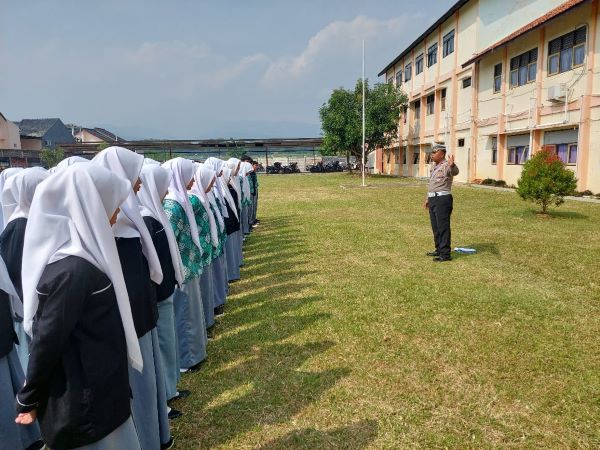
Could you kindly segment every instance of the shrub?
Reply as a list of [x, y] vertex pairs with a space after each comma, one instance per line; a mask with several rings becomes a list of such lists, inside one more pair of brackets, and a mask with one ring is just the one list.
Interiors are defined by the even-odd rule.
[[573, 194], [577, 185], [577, 181], [573, 172], [567, 169], [564, 164], [557, 155], [547, 150], [542, 150], [533, 155], [533, 157], [524, 164], [522, 173], [517, 185], [517, 192], [522, 199], [533, 201], [541, 206], [543, 215], [547, 213], [547, 209], [549, 205], [553, 205], [558, 206], [564, 203], [564, 196]]
[[583, 192], [579, 191], [575, 191], [570, 195], [577, 197], [583, 197]]
[[582, 192], [582, 195], [585, 196], [592, 196], [594, 195], [592, 191], [588, 190], [586, 190]]
[[494, 184], [495, 186], [500, 187], [506, 187], [507, 183], [503, 180], [496, 180]]
[[493, 185], [495, 182], [495, 180], [490, 178], [486, 178], [480, 183], [483, 185]]

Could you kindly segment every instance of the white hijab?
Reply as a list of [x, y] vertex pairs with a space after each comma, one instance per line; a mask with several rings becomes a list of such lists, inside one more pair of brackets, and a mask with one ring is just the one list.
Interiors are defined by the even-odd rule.
[[109, 221], [114, 212], [127, 198], [131, 190], [129, 182], [104, 168], [92, 163], [80, 163], [57, 173], [40, 184], [32, 204], [24, 239], [23, 260], [27, 262], [22, 271], [24, 302], [24, 326], [27, 333], [31, 336], [34, 317], [38, 308], [39, 299], [36, 288], [45, 268], [48, 264], [70, 256], [78, 256], [92, 264], [107, 275], [113, 285], [125, 334], [129, 360], [132, 367], [141, 372], [143, 365], [141, 354], [131, 312], [130, 304], [114, 237]]
[[156, 220], [163, 226], [168, 241], [170, 253], [177, 283], [181, 286], [183, 282], [183, 266], [179, 249], [173, 230], [172, 226], [164, 211], [162, 204], [162, 199], [167, 192], [170, 183], [171, 173], [159, 164], [150, 163], [143, 166], [140, 176], [142, 181], [142, 185], [138, 195], [141, 205], [141, 215], [153, 217]]
[[209, 221], [211, 237], [212, 242], [215, 247], [218, 246], [219, 240], [219, 231], [214, 216], [211, 211], [209, 205], [209, 200], [206, 191], [211, 182], [216, 176], [214, 170], [211, 169], [202, 164], [195, 163], [195, 183], [190, 192], [198, 198], [202, 204], [207, 214]]
[[151, 237], [140, 213], [139, 202], [133, 188], [139, 177], [144, 160], [143, 156], [122, 147], [113, 146], [105, 149], [100, 152], [93, 158], [93, 162], [109, 170], [124, 179], [130, 182], [131, 188], [128, 196], [124, 203], [120, 206], [121, 210], [117, 218], [117, 223], [113, 226], [114, 237], [131, 238], [140, 237], [143, 253], [149, 265], [150, 277], [155, 283], [160, 284], [163, 278], [160, 262]]
[[201, 250], [199, 239], [199, 234], [192, 205], [189, 200], [187, 186], [194, 178], [194, 163], [190, 160], [178, 157], [165, 162], [162, 166], [171, 172], [172, 175], [169, 187], [169, 191], [166, 198], [175, 201], [181, 205], [186, 215], [190, 227], [192, 240], [197, 247]]
[[236, 207], [235, 202], [228, 188], [229, 180], [230, 180], [232, 171], [227, 167], [223, 167], [223, 175], [217, 179], [218, 186], [226, 202], [228, 203], [236, 218], [239, 220]]
[[234, 158], [230, 158], [226, 163], [227, 167], [231, 170], [231, 176], [230, 174], [229, 184], [233, 187], [237, 194], [238, 200], [238, 208], [242, 209], [241, 208], [241, 192], [239, 180], [239, 172], [241, 164], [241, 160]]
[[53, 174], [54, 173], [64, 169], [74, 164], [82, 162], [89, 162], [89, 160], [83, 157], [79, 156], [72, 156], [67, 158], [66, 158], [59, 162], [55, 167], [51, 169]]
[[253, 171], [252, 165], [250, 163], [246, 162], [241, 162], [239, 174], [240, 180], [245, 180], [243, 184], [244, 197], [249, 198], [251, 197], [250, 187], [249, 184], [249, 180], [246, 180], [245, 179], [249, 173]]
[[204, 164], [216, 172], [217, 179], [215, 183], [213, 191], [213, 195], [219, 200], [221, 216], [228, 218], [228, 213], [225, 202], [225, 195], [220, 186], [219, 180], [222, 179], [223, 170], [226, 166], [226, 162], [218, 158], [210, 157], [206, 159]]
[[162, 165], [159, 162], [153, 159], [149, 158], [144, 158], [144, 165]]
[[[4, 189], [5, 184], [7, 180], [19, 172], [23, 170], [22, 168], [7, 168], [0, 173], [0, 200], [2, 197], [2, 193]], [[4, 206], [4, 202], [5, 201], [1, 200], [0, 211], [0, 228], [4, 229], [4, 221], [5, 221], [3, 212]], [[14, 200], [9, 203], [14, 203]]]
[[8, 179], [2, 192], [2, 199], [5, 223], [4, 228], [11, 221], [20, 218], [27, 218], [36, 189], [38, 185], [49, 176], [48, 172], [42, 168], [29, 168], [19, 172]]

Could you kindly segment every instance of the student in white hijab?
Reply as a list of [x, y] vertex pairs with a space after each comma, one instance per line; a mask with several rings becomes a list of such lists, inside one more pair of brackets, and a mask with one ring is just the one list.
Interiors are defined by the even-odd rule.
[[237, 204], [237, 216], [240, 223], [240, 231], [234, 234], [233, 238], [238, 240], [236, 247], [237, 247], [238, 265], [240, 267], [244, 265], [243, 256], [243, 249], [244, 235], [242, 223], [242, 191], [239, 176], [239, 172], [241, 165], [241, 160], [234, 158], [230, 158], [226, 163], [227, 167], [231, 170], [228, 186], [231, 194]]
[[8, 168], [0, 172], [0, 228], [4, 228], [5, 221], [3, 211], [4, 207], [3, 206], [3, 202], [1, 198], [1, 193], [3, 192], [6, 181], [11, 177], [24, 169], [22, 168]]
[[[121, 147], [109, 147], [96, 155], [91, 162], [104, 167], [129, 182], [131, 188], [127, 198], [121, 206], [121, 211], [113, 228], [122, 269], [128, 293], [135, 326], [143, 358], [145, 368], [142, 374], [130, 369], [130, 377], [133, 400], [132, 407], [133, 417], [143, 450], [158, 447], [171, 441], [168, 420], [167, 401], [160, 355], [160, 347], [156, 327], [158, 319], [158, 308], [154, 283], [161, 284], [163, 277], [161, 265], [149, 231], [140, 213], [140, 205], [136, 193], [142, 184], [139, 178], [144, 161], [144, 156]], [[75, 165], [75, 169], [83, 162]]]
[[17, 351], [23, 370], [27, 369], [29, 350], [29, 339], [23, 328], [22, 297], [23, 299], [21, 273], [22, 269], [24, 237], [30, 209], [37, 186], [48, 177], [48, 172], [41, 168], [29, 168], [18, 172], [6, 181], [2, 195], [5, 205], [5, 227], [0, 237], [0, 254], [5, 262], [9, 275], [17, 293], [16, 297], [10, 297], [14, 305], [15, 317], [15, 330], [20, 343], [17, 347]]
[[18, 341], [13, 326], [13, 318], [15, 314], [10, 298], [17, 296], [4, 263], [0, 257], [0, 442], [3, 448], [19, 450], [34, 449], [39, 449], [43, 447], [38, 424], [34, 423], [26, 426], [21, 426], [15, 422], [15, 397], [18, 391], [24, 384], [25, 378], [15, 345]]
[[175, 158], [164, 163], [163, 166], [171, 172], [171, 179], [168, 193], [162, 205], [170, 222], [177, 241], [183, 265], [184, 282], [182, 286], [176, 289], [174, 296], [175, 317], [178, 335], [178, 342], [181, 372], [197, 370], [200, 364], [206, 357], [207, 336], [200, 284], [200, 274], [202, 270], [202, 253], [197, 226], [193, 209], [188, 196], [188, 191], [194, 185], [194, 165], [192, 161], [182, 158]]
[[143, 370], [142, 356], [136, 335], [126, 287], [111, 226], [116, 220], [119, 205], [126, 199], [131, 189], [130, 184], [104, 168], [88, 163], [82, 163], [57, 173], [39, 185], [31, 207], [22, 255], [28, 266], [23, 269], [24, 322], [26, 331], [32, 335], [30, 360], [25, 383], [17, 395], [17, 424], [27, 425], [38, 419], [44, 440], [50, 448], [95, 450], [122, 449], [140, 449], [135, 428], [131, 419], [128, 362], [138, 371]]
[[210, 176], [205, 178], [215, 179], [210, 184], [210, 190], [208, 184], [203, 185], [203, 188], [206, 193], [209, 208], [215, 220], [217, 226], [218, 236], [218, 245], [212, 249], [212, 253], [213, 263], [211, 264], [213, 275], [214, 305], [215, 315], [221, 315], [224, 311], [224, 306], [228, 292], [228, 279], [225, 252], [226, 241], [227, 237], [224, 218], [221, 213], [220, 203], [215, 194], [216, 178], [218, 177], [218, 173], [203, 164], [198, 164], [200, 171], [206, 170], [210, 170]]
[[226, 206], [229, 212], [228, 217], [225, 221], [225, 226], [227, 234], [226, 249], [225, 255], [226, 259], [228, 278], [228, 282], [234, 282], [240, 279], [240, 256], [241, 252], [240, 241], [240, 222], [237, 209], [238, 208], [237, 197], [237, 193], [229, 184], [231, 177], [231, 170], [226, 166], [223, 170], [223, 176], [218, 179], [222, 189], [226, 194]]
[[72, 156], [64, 159], [57, 164], [54, 168], [50, 169], [51, 172], [54, 173], [58, 171], [62, 170], [74, 164], [84, 162], [89, 162], [89, 160], [83, 157], [79, 156]]
[[215, 173], [212, 169], [209, 169], [206, 165], [195, 163], [196, 170], [194, 175], [195, 181], [189, 192], [189, 197], [194, 211], [202, 252], [200, 282], [200, 287], [202, 296], [205, 319], [207, 329], [209, 329], [215, 324], [214, 314], [215, 304], [214, 299], [213, 266], [213, 248], [219, 245], [219, 230], [210, 208], [205, 186], [208, 184], [212, 187], [216, 178]]
[[177, 340], [174, 315], [173, 296], [176, 285], [181, 286], [183, 282], [183, 271], [181, 258], [174, 233], [162, 206], [162, 202], [168, 191], [171, 176], [170, 172], [157, 163], [146, 163], [146, 159], [140, 175], [142, 185], [138, 195], [141, 205], [141, 213], [150, 232], [160, 261], [163, 275], [163, 280], [161, 284], [155, 284], [158, 307], [158, 316], [157, 329], [165, 383], [166, 397], [170, 401], [178, 396], [177, 385], [180, 374], [177, 353]]
[[246, 236], [251, 232], [250, 216], [250, 209], [252, 206], [251, 195], [248, 176], [253, 169], [251, 164], [247, 162], [241, 162], [239, 174], [240, 186], [242, 195], [242, 219], [241, 219], [243, 231]]

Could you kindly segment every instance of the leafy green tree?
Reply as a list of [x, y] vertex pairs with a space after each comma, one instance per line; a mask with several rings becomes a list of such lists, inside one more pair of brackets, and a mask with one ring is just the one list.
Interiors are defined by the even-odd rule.
[[227, 155], [231, 158], [238, 158], [238, 159], [245, 154], [246, 149], [243, 147], [239, 147], [234, 147], [228, 149]]
[[[362, 158], [362, 80], [358, 79], [354, 91], [341, 88], [335, 89], [328, 100], [319, 110], [324, 141], [321, 151], [322, 155], [354, 155], [359, 162]], [[397, 136], [401, 108], [407, 104], [407, 97], [400, 88], [388, 83], [377, 83], [371, 88], [367, 80], [365, 86], [365, 147], [370, 151], [378, 147], [389, 146]]]
[[65, 158], [65, 152], [59, 147], [54, 148], [56, 149], [43, 148], [40, 153], [40, 159], [44, 165], [48, 168], [54, 167], [61, 161]]
[[573, 172], [566, 168], [564, 164], [556, 154], [547, 150], [542, 150], [533, 155], [531, 159], [525, 163], [520, 179], [518, 180], [517, 191], [518, 195], [524, 200], [533, 201], [541, 206], [543, 215], [547, 213], [547, 209], [549, 205], [553, 205], [558, 206], [564, 203], [564, 196], [573, 194], [577, 186], [577, 180]]
[[98, 152], [99, 152], [111, 146], [113, 144], [105, 143], [107, 142], [103, 142], [97, 145], [97, 147]]

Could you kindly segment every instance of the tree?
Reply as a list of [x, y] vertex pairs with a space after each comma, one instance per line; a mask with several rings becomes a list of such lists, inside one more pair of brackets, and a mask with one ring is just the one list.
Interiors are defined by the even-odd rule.
[[543, 150], [536, 153], [530, 160], [525, 163], [520, 179], [518, 181], [517, 192], [523, 200], [529, 200], [541, 205], [542, 210], [542, 214], [547, 214], [547, 209], [549, 205], [553, 205], [558, 206], [564, 203], [564, 196], [573, 194], [577, 186], [577, 180], [573, 172], [566, 168], [564, 164], [557, 155], [548, 150]]
[[42, 149], [40, 153], [40, 159], [44, 165], [48, 168], [54, 167], [61, 161], [65, 158], [64, 151], [59, 147], [54, 148], [56, 149], [52, 149], [46, 148]]
[[[324, 140], [321, 153], [325, 155], [354, 155], [358, 161], [362, 160], [362, 80], [358, 79], [354, 91], [341, 88], [335, 89], [328, 100], [319, 110]], [[388, 83], [377, 83], [371, 88], [367, 80], [365, 84], [365, 146], [371, 150], [376, 148], [389, 146], [397, 136], [401, 108], [407, 104], [407, 97], [400, 88]]]

